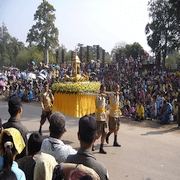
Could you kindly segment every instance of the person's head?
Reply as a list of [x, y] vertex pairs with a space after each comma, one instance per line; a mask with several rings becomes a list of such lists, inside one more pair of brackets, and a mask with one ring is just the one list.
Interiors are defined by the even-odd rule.
[[164, 100], [164, 105], [167, 104], [167, 100]]
[[49, 85], [46, 81], [44, 84], [44, 90], [47, 91], [49, 90]]
[[65, 124], [66, 119], [65, 117], [62, 113], [58, 112], [53, 112], [55, 113], [51, 114], [50, 119], [50, 127], [49, 125], [50, 135], [51, 137], [58, 138], [58, 139], [62, 136], [65, 131], [66, 133]]
[[14, 159], [15, 159], [16, 155], [21, 153], [25, 147], [25, 144], [23, 138], [21, 134], [17, 129], [13, 128], [6, 128], [8, 129], [4, 129], [2, 134], [1, 137], [0, 141], [1, 147], [3, 152], [2, 152], [4, 160], [3, 168], [7, 169], [11, 169], [12, 164]]
[[100, 93], [105, 93], [106, 89], [105, 85], [101, 84], [100, 89]]
[[34, 155], [40, 151], [42, 142], [43, 141], [43, 137], [38, 133], [32, 133], [29, 138], [28, 141], [28, 154], [30, 155]]
[[7, 169], [4, 169], [0, 170], [0, 179], [3, 180], [17, 180], [16, 174], [11, 170]]
[[142, 104], [142, 103], [139, 99], [138, 101], [138, 105], [141, 106]]
[[117, 84], [115, 84], [114, 89], [115, 92], [119, 92], [120, 88], [121, 87]]
[[14, 117], [18, 115], [18, 113], [20, 117], [22, 114], [22, 107], [21, 98], [17, 96], [12, 96], [9, 101], [8, 104], [8, 110], [11, 116]]
[[97, 129], [97, 125], [96, 121], [94, 117], [90, 115], [86, 115], [82, 117], [79, 120], [79, 125], [78, 136], [79, 140], [86, 143], [91, 144], [94, 142], [96, 135]]

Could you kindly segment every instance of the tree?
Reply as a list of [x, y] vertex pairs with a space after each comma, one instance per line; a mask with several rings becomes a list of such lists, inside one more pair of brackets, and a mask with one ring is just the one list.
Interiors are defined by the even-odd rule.
[[9, 64], [10, 64], [9, 57], [7, 49], [7, 46], [10, 40], [10, 33], [9, 35], [8, 30], [4, 23], [3, 23], [1, 28], [0, 26], [0, 55], [1, 53], [0, 65], [3, 66]]
[[0, 27], [0, 52], [1, 56], [0, 61], [0, 66], [16, 66], [16, 59], [19, 52], [25, 48], [24, 44], [17, 39], [13, 37], [12, 38], [8, 32], [7, 28], [3, 22], [2, 27]]
[[148, 22], [145, 28], [145, 32], [147, 36], [147, 41], [152, 50], [152, 52], [156, 53], [158, 63], [159, 65], [162, 58], [162, 67], [164, 70], [165, 64], [165, 60], [168, 52], [173, 51], [177, 48], [178, 48], [180, 42], [179, 39], [179, 35], [180, 31], [179, 29], [179, 25], [177, 25], [176, 21], [172, 12], [172, 7], [170, 3], [166, 0], [151, 0], [148, 2], [148, 6], [150, 22]]
[[145, 54], [144, 51], [143, 47], [139, 44], [140, 43], [135, 42], [133, 44], [117, 43], [116, 44], [114, 48], [112, 49], [111, 54], [113, 57], [114, 60], [115, 58], [115, 54], [119, 54], [121, 51], [121, 56], [129, 58], [130, 56], [134, 58], [135, 59], [139, 58], [137, 57]]
[[[44, 55], [42, 51], [39, 51], [38, 47], [34, 45], [31, 45], [33, 46], [24, 49], [18, 53], [16, 60], [17, 67], [22, 70], [27, 69], [28, 65], [31, 59], [32, 60], [36, 63], [37, 66], [41, 61], [42, 63], [44, 59]], [[55, 56], [51, 51], [49, 55], [49, 56], [53, 64], [54, 62], [55, 64]]]
[[180, 10], [179, 12], [180, 8], [180, 0], [169, 0], [169, 2], [172, 6], [172, 11], [175, 15], [178, 21], [180, 22]]
[[173, 31], [174, 35], [177, 38], [173, 39], [172, 45], [173, 44], [174, 45], [174, 49], [172, 50], [177, 49], [177, 51], [180, 47], [180, 0], [169, 0], [170, 6], [169, 15], [173, 18], [173, 22], [174, 26], [171, 30]]
[[9, 56], [11, 61], [11, 65], [16, 67], [17, 63], [16, 64], [18, 54], [23, 50], [24, 50], [25, 47], [23, 43], [18, 41], [19, 40], [13, 37], [11, 37], [8, 47]]
[[32, 26], [32, 27], [29, 31], [28, 35], [27, 36], [27, 40], [25, 41], [29, 42], [30, 46], [31, 46], [33, 42], [38, 46], [39, 50], [44, 52], [44, 56], [46, 64], [47, 63], [49, 63], [48, 55], [48, 51], [51, 50], [55, 49], [58, 45], [58, 34], [59, 34], [58, 30], [55, 26], [54, 22], [56, 18], [55, 17], [54, 11], [55, 11], [54, 7], [51, 5], [45, 0], [43, 0], [43, 2], [39, 5], [37, 10], [35, 14], [34, 15], [34, 21], [36, 21], [36, 24]]

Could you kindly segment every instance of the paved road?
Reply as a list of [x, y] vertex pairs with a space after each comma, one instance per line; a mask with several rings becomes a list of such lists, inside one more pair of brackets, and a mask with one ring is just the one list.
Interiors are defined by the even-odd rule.
[[[106, 165], [108, 169], [111, 180], [180, 180], [180, 130], [176, 130], [176, 124], [165, 126], [161, 126], [149, 121], [143, 122], [142, 123], [134, 122], [129, 119], [123, 119], [121, 124], [121, 128], [118, 135], [118, 140], [122, 146], [121, 148], [112, 146], [113, 140], [113, 135], [110, 136], [110, 145], [105, 145], [105, 149], [108, 153], [107, 155], [99, 154], [98, 151], [100, 140], [95, 143], [96, 149], [94, 153], [97, 159]], [[27, 127], [30, 132], [34, 132], [38, 130], [39, 124], [39, 120], [41, 112], [41, 109], [38, 103], [30, 103], [28, 104], [23, 104], [23, 112], [22, 123]], [[77, 131], [78, 119], [67, 116], [67, 121], [66, 125], [67, 131], [63, 136], [63, 140], [78, 150], [79, 144], [77, 137]], [[4, 121], [9, 118], [7, 103], [8, 102], [0, 100], [0, 116]], [[43, 127], [43, 135], [46, 137], [48, 134], [48, 127], [50, 123], [46, 122]]]

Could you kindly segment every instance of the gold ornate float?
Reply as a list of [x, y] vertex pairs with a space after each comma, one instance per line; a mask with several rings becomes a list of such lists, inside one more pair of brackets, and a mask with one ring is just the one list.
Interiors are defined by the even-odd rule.
[[53, 112], [55, 111], [59, 111], [67, 115], [75, 117], [81, 117], [87, 114], [91, 114], [95, 112], [95, 96], [90, 93], [93, 93], [98, 92], [100, 87], [100, 82], [88, 82], [89, 78], [87, 73], [85, 77], [81, 77], [80, 61], [77, 55], [74, 56], [72, 63], [72, 77], [66, 76], [65, 75], [64, 82], [58, 83], [53, 84], [52, 89], [55, 93], [54, 97]]

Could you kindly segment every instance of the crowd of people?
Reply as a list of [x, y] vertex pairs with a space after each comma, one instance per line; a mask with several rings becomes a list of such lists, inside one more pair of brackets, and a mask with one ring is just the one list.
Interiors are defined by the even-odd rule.
[[[144, 119], [159, 119], [162, 124], [177, 120], [178, 111], [177, 100], [180, 89], [179, 87], [180, 83], [180, 74], [178, 70], [163, 70], [155, 65], [150, 68], [144, 68], [140, 58], [135, 59], [131, 58], [122, 58], [118, 61], [104, 64], [99, 61], [92, 60], [89, 63], [81, 62], [81, 75], [84, 76], [88, 73], [90, 81], [99, 81], [106, 86], [106, 91], [113, 91], [113, 88], [117, 83], [120, 87], [120, 97], [119, 101], [121, 110], [124, 117], [133, 117], [133, 119], [141, 121]], [[0, 82], [4, 81], [4, 85], [0, 83], [0, 88], [3, 95], [7, 99], [14, 94], [21, 97], [22, 101], [30, 102], [31, 101], [40, 101], [40, 95], [42, 92], [44, 81], [48, 82], [49, 86], [56, 82], [63, 82], [66, 75], [71, 76], [72, 74], [72, 67], [71, 63], [65, 63], [58, 65], [46, 65], [42, 63], [36, 65], [31, 61], [26, 71], [21, 72], [16, 69], [14, 70], [3, 70], [0, 75]], [[165, 106], [170, 107], [170, 111], [168, 110], [169, 117], [163, 118], [166, 110]], [[142, 113], [137, 113], [137, 109], [139, 102], [143, 108], [138, 108], [139, 112], [142, 111]]]
[[[8, 110], [10, 117], [8, 121], [1, 126], [0, 143], [0, 177], [21, 180], [51, 179], [55, 180], [60, 179], [67, 179], [71, 176], [78, 176], [78, 179], [98, 179], [105, 180], [109, 179], [108, 170], [104, 165], [96, 160], [93, 152], [96, 142], [100, 137], [99, 153], [106, 154], [103, 146], [104, 142], [109, 143], [109, 136], [114, 133], [114, 139], [113, 146], [117, 147], [121, 147], [117, 140], [118, 133], [122, 116], [141, 122], [146, 119], [159, 119], [160, 124], [166, 124], [176, 120], [180, 129], [179, 114], [180, 116], [180, 90], [179, 86], [180, 82], [180, 75], [178, 71], [161, 70], [155, 66], [151, 69], [143, 69], [140, 59], [135, 60], [131, 57], [122, 59], [118, 62], [107, 63], [103, 64], [99, 61], [93, 61], [89, 63], [81, 63], [82, 75], [89, 74], [90, 80], [101, 82], [100, 90], [96, 97], [95, 106], [96, 104], [96, 111], [94, 115], [85, 115], [79, 119], [78, 136], [80, 143], [80, 147], [78, 151], [70, 146], [63, 143], [62, 139], [63, 135], [66, 131], [66, 118], [61, 112], [52, 112], [52, 107], [54, 99], [51, 87], [54, 82], [64, 81], [65, 74], [71, 76], [71, 64], [53, 65], [48, 66], [43, 64], [35, 67], [34, 62], [24, 73], [16, 69], [2, 71], [0, 78], [6, 85], [1, 84], [2, 94], [8, 102]], [[21, 124], [20, 119], [23, 112], [22, 101], [30, 102], [31, 101], [37, 101], [41, 102], [42, 112], [39, 129], [38, 133], [32, 133], [29, 137], [27, 128]], [[47, 118], [49, 122], [49, 137], [42, 139], [42, 126]]]
[[[152, 120], [156, 119], [162, 124], [167, 124], [173, 121], [178, 121], [178, 128], [180, 128], [180, 124], [178, 116], [179, 99], [178, 95], [180, 91], [180, 74], [178, 69], [172, 70], [168, 69], [162, 70], [161, 68], [154, 65], [148, 65], [144, 66], [140, 58], [135, 60], [132, 57], [128, 58], [122, 58], [117, 62], [113, 62], [109, 64], [105, 64], [102, 68], [98, 61], [90, 70], [90, 66], [84, 70], [87, 71], [94, 71], [97, 75], [97, 80], [106, 86], [106, 91], [112, 92], [114, 87], [117, 83], [120, 87], [120, 97], [119, 102], [120, 108], [124, 117], [128, 117], [141, 122], [146, 119]], [[108, 105], [110, 102], [108, 99]]]
[[8, 100], [8, 110], [11, 117], [3, 125], [1, 122], [0, 143], [0, 177], [4, 180], [48, 180], [72, 179], [89, 180], [108, 180], [109, 178], [108, 172], [105, 166], [96, 160], [94, 155], [92, 152], [92, 147], [96, 138], [97, 126], [94, 116], [90, 115], [86, 115], [80, 118], [79, 121], [78, 139], [80, 142], [80, 149], [77, 151], [69, 145], [64, 144], [62, 140], [61, 141], [63, 135], [66, 131], [66, 118], [62, 113], [58, 112], [52, 113], [49, 118], [49, 137], [43, 139], [43, 137], [40, 133], [34, 132], [29, 135], [28, 129], [22, 124], [20, 120], [23, 112], [23, 108], [21, 98], [15, 95]]

